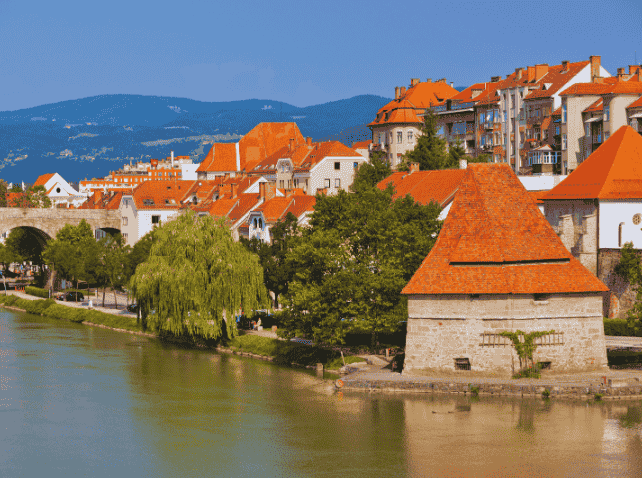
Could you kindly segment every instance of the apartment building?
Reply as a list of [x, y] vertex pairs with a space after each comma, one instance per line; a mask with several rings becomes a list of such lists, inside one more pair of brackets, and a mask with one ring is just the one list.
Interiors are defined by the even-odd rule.
[[617, 77], [606, 78], [594, 77], [592, 82], [577, 84], [561, 92], [562, 103], [561, 132], [562, 152], [562, 162], [566, 165], [569, 172], [574, 170], [616, 130], [626, 124], [637, 126], [636, 108], [635, 103], [642, 95], [642, 66], [631, 65], [626, 75], [623, 68], [619, 68]]
[[389, 164], [394, 168], [400, 163], [403, 154], [414, 149], [417, 139], [421, 134], [423, 123], [422, 116], [426, 109], [443, 102], [447, 99], [456, 95], [458, 91], [446, 83], [445, 77], [433, 83], [431, 78], [422, 83], [419, 78], [413, 78], [409, 87], [395, 87], [395, 99], [380, 109], [377, 113], [376, 119], [367, 125], [372, 130], [372, 150], [385, 152]]

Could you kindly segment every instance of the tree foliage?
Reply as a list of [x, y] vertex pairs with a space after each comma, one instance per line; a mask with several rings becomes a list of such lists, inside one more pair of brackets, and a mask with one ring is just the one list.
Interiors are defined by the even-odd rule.
[[356, 171], [353, 183], [351, 186], [351, 191], [356, 191], [361, 189], [375, 186], [382, 180], [391, 175], [392, 171], [387, 161], [386, 160], [385, 153], [381, 151], [375, 151], [370, 153], [370, 161], [362, 163]]
[[234, 241], [228, 227], [221, 221], [215, 222], [211, 216], [200, 217], [190, 211], [156, 228], [153, 242], [148, 259], [139, 265], [130, 281], [131, 292], [140, 306], [144, 325], [161, 332], [215, 339], [220, 337], [226, 332], [229, 337], [235, 335], [235, 326], [233, 316], [241, 311], [249, 312], [268, 305], [267, 293], [263, 281], [263, 273], [256, 255], [246, 250], [244, 246]]
[[641, 262], [640, 257], [634, 247], [632, 242], [626, 242], [621, 250], [620, 260], [614, 269], [615, 273], [634, 286], [640, 282], [641, 274], [640, 265], [641, 267]]
[[458, 167], [458, 157], [461, 147], [451, 154], [446, 152], [446, 141], [438, 135], [436, 116], [429, 109], [424, 117], [424, 123], [422, 127], [422, 133], [419, 137], [415, 148], [411, 151], [405, 154], [403, 165], [400, 169], [408, 169], [409, 163], [418, 163], [421, 170], [435, 170], [453, 168]]
[[265, 243], [256, 238], [249, 240], [242, 237], [240, 242], [250, 251], [258, 255], [263, 272], [266, 289], [274, 294], [275, 307], [279, 306], [279, 297], [288, 291], [289, 285], [293, 278], [294, 272], [292, 264], [286, 260], [288, 255], [291, 251], [297, 236], [297, 218], [289, 211], [282, 220], [277, 221], [270, 230], [272, 240], [271, 244]]
[[0, 207], [5, 207], [7, 206], [6, 201], [6, 195], [8, 191], [8, 186], [7, 184], [4, 180], [0, 179]]
[[36, 264], [43, 264], [42, 256], [43, 248], [45, 243], [45, 239], [37, 229], [29, 227], [18, 227], [11, 230], [5, 242], [6, 247], [11, 254], [13, 258], [12, 262], [30, 261]]
[[26, 191], [22, 192], [6, 202], [7, 207], [31, 208], [47, 208], [51, 207], [51, 200], [47, 197], [45, 188], [41, 185], [37, 186], [30, 186]]
[[351, 195], [342, 190], [336, 196], [318, 196], [315, 210], [310, 219], [310, 228], [305, 230], [287, 258], [296, 273], [285, 298], [285, 326], [290, 334], [301, 332], [328, 343], [342, 343], [347, 332], [371, 332], [374, 341], [377, 333], [394, 332], [407, 316], [407, 302], [399, 293], [433, 246], [441, 224], [437, 218], [441, 209], [435, 204], [424, 206], [416, 204], [410, 196], [392, 201], [392, 187], [383, 191], [372, 187], [361, 189]]
[[49, 241], [43, 253], [43, 260], [64, 279], [76, 282], [76, 287], [79, 280], [91, 281], [96, 279], [98, 263], [97, 248], [96, 242], [90, 225], [84, 219], [76, 226], [68, 224], [58, 231], [56, 238]]

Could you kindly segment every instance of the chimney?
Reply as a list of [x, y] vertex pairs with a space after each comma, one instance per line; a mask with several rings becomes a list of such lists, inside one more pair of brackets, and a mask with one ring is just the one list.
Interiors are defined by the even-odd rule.
[[267, 183], [265, 182], [260, 182], [259, 185], [259, 198], [263, 201], [266, 195], [266, 187], [265, 187]]
[[604, 83], [604, 79], [603, 77], [595, 76], [597, 77], [593, 77], [592, 81], [593, 83], [597, 83], [601, 84]]
[[517, 80], [521, 80], [523, 72], [523, 68], [519, 67], [515, 69], [515, 79]]
[[438, 83], [446, 83], [446, 78], [442, 78], [442, 79], [437, 80]]
[[538, 81], [547, 74], [549, 69], [549, 65], [547, 64], [537, 64], [539, 65], [535, 65], [535, 81]]
[[418, 78], [412, 78], [411, 81], [411, 87], [413, 87], [420, 83], [420, 79]]
[[237, 197], [238, 189], [238, 185], [237, 183], [233, 183], [231, 184], [230, 185], [230, 194], [231, 198], [235, 198]]
[[565, 72], [567, 69], [568, 71], [568, 64], [569, 62], [565, 60], [561, 62], [562, 68], [562, 70], [560, 71]]
[[172, 149], [171, 154], [171, 167], [174, 168], [174, 152]]
[[590, 66], [591, 78], [597, 77], [600, 76], [601, 56], [590, 56]]
[[403, 86], [400, 89], [400, 98], [404, 97], [406, 93], [406, 88], [407, 87]]
[[400, 87], [395, 87], [395, 99], [399, 99], [400, 93]]
[[629, 75], [633, 75], [638, 72], [641, 68], [641, 66], [637, 65], [629, 65]]
[[419, 163], [413, 163], [415, 162], [409, 164], [409, 174], [411, 174], [420, 170], [420, 166]]
[[454, 82], [451, 82], [450, 86], [452, 87], [450, 88], [454, 88]]
[[498, 82], [500, 81], [502, 77], [500, 76], [494, 76], [492, 77], [491, 78], [491, 82]]
[[625, 68], [622, 67], [617, 69], [617, 80], [619, 81], [623, 81], [628, 79], [630, 75], [626, 75], [625, 72]]
[[426, 82], [429, 83], [433, 82], [432, 81], [432, 78], [427, 78]]
[[312, 139], [311, 137], [307, 137], [306, 139], [306, 143], [308, 147], [312, 146]]
[[528, 83], [535, 81], [535, 76], [536, 78], [535, 71], [535, 67], [533, 66], [527, 66], [527, 82], [530, 82]]
[[99, 204], [101, 202], [102, 198], [102, 191], [98, 190], [96, 190], [94, 194], [94, 204], [95, 206]]
[[459, 169], [467, 169], [467, 159], [460, 159], [459, 162]]

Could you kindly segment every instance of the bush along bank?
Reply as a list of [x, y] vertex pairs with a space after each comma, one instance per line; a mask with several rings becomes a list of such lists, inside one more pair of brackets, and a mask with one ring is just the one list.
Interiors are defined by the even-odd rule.
[[77, 323], [88, 322], [94, 324], [116, 329], [121, 329], [133, 332], [143, 332], [142, 327], [137, 323], [135, 318], [119, 316], [98, 311], [78, 308], [62, 305], [58, 303], [53, 299], [39, 300], [34, 300], [22, 299], [14, 295], [9, 296], [0, 296], [0, 305], [18, 308], [30, 313], [38, 314], [57, 319], [66, 320]]
[[47, 299], [49, 298], [49, 292], [48, 290], [32, 286], [29, 286], [25, 287], [25, 293], [31, 295], [42, 298]]

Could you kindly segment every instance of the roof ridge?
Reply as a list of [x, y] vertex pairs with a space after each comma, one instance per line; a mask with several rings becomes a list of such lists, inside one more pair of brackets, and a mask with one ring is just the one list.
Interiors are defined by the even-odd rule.
[[[608, 172], [605, 176], [604, 180], [598, 192], [598, 196], [599, 198], [604, 189], [607, 183], [610, 183], [610, 177], [613, 172], [614, 167], [615, 163], [615, 158], [617, 158], [619, 152], [623, 145], [624, 141], [624, 137], [626, 136], [627, 131], [625, 128], [622, 134], [622, 137], [618, 144], [614, 154], [613, 155], [613, 159], [610, 163], [608, 168]], [[617, 134], [617, 130], [614, 132]], [[613, 138], [611, 136], [609, 139]], [[624, 125], [627, 126], [629, 125]]]

